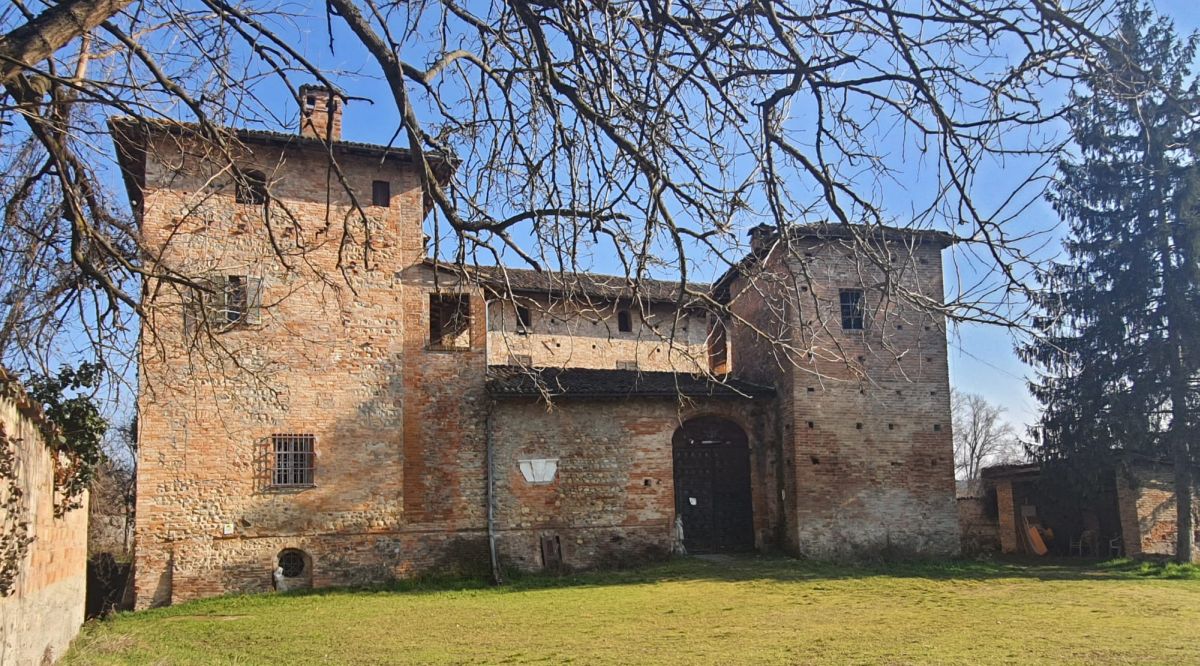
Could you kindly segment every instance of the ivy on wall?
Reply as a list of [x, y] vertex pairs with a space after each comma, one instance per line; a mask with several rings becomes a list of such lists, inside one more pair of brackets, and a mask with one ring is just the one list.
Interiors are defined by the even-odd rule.
[[52, 427], [41, 428], [47, 444], [55, 455], [56, 472], [55, 484], [59, 494], [55, 506], [56, 516], [61, 516], [72, 509], [79, 508], [83, 491], [88, 488], [103, 458], [102, 440], [109, 426], [90, 394], [99, 387], [102, 377], [103, 365], [85, 362], [74, 368], [63, 366], [56, 375], [29, 377], [25, 383], [30, 398], [38, 404]]
[[16, 445], [19, 440], [9, 437], [2, 422], [0, 425], [0, 481], [3, 500], [0, 504], [0, 574], [0, 598], [13, 594], [15, 581], [32, 539], [29, 535], [29, 510], [24, 493], [17, 480], [16, 459]]

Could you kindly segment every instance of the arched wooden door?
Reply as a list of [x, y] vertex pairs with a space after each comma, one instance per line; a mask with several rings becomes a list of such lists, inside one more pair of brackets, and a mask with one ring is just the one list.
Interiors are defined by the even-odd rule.
[[682, 519], [684, 544], [689, 553], [729, 552], [751, 550], [754, 546], [753, 519], [750, 478], [750, 456], [746, 434], [736, 423], [716, 417], [698, 417], [685, 422], [676, 430], [673, 439], [674, 484], [676, 515]]

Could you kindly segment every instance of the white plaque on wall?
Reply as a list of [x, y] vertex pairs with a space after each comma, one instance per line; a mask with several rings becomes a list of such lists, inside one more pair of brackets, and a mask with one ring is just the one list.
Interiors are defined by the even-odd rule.
[[553, 481], [557, 472], [558, 458], [538, 458], [536, 459], [525, 459], [519, 460], [519, 468], [526, 482], [535, 485], [547, 484]]

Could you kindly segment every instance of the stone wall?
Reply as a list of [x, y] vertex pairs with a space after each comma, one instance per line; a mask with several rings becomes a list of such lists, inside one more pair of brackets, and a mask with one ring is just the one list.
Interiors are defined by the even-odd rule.
[[[784, 488], [789, 498], [786, 542], [799, 554], [822, 558], [876, 554], [949, 555], [959, 552], [959, 534], [955, 499], [946, 336], [944, 318], [880, 291], [879, 272], [842, 241], [799, 239], [788, 252], [779, 246], [764, 262], [760, 273], [737, 279], [731, 287], [732, 308], [750, 324], [734, 328], [733, 372], [778, 387], [784, 431]], [[941, 247], [938, 243], [894, 243], [883, 248], [894, 254], [892, 279], [902, 289], [921, 294], [936, 302], [942, 300]], [[839, 300], [841, 289], [864, 289], [866, 324], [863, 330], [843, 330]], [[752, 332], [751, 328], [783, 337], [791, 352]]]
[[19, 565], [11, 596], [0, 597], [0, 665], [24, 665], [52, 662], [64, 653], [83, 622], [86, 590], [87, 525], [87, 498], [83, 497], [83, 507], [69, 512], [62, 519], [54, 516], [54, 467], [51, 456], [34, 421], [41, 413], [0, 373], [0, 444], [15, 454], [17, 487], [21, 489], [23, 499], [12, 509], [17, 515], [7, 514], [8, 479], [0, 478], [0, 520], [6, 529], [5, 539], [12, 538], [14, 532], [8, 529], [15, 523], [26, 523], [31, 541]]
[[[774, 440], [771, 436], [770, 400], [762, 404], [737, 398], [683, 401], [673, 398], [634, 397], [626, 399], [559, 399], [551, 406], [530, 400], [498, 400], [491, 422], [496, 471], [496, 524], [500, 554], [505, 563], [525, 571], [543, 568], [541, 539], [554, 538], [561, 545], [562, 565], [571, 568], [627, 564], [670, 554], [674, 537], [675, 501], [671, 437], [683, 422], [701, 414], [731, 419], [748, 432], [751, 484], [756, 547], [772, 547], [777, 523]], [[520, 460], [556, 459], [557, 475], [547, 484], [529, 483], [519, 469]]]
[[[1176, 527], [1177, 509], [1174, 493], [1174, 473], [1171, 465], [1146, 462], [1124, 464], [1116, 470], [1116, 483], [1124, 550], [1126, 555], [1132, 557], [1173, 557], [1176, 551]], [[1193, 525], [1200, 536], [1200, 483], [1196, 483], [1193, 490]], [[1192, 561], [1200, 561], [1200, 544], [1192, 554]]]

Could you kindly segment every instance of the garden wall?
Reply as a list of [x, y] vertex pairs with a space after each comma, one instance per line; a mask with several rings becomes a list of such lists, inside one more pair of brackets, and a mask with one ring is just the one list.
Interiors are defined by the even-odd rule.
[[83, 622], [86, 586], [87, 519], [86, 496], [83, 507], [69, 512], [61, 519], [54, 516], [54, 465], [38, 426], [45, 418], [10, 376], [0, 368], [0, 543], [0, 584], [0, 627], [0, 665], [50, 664], [65, 652]]

